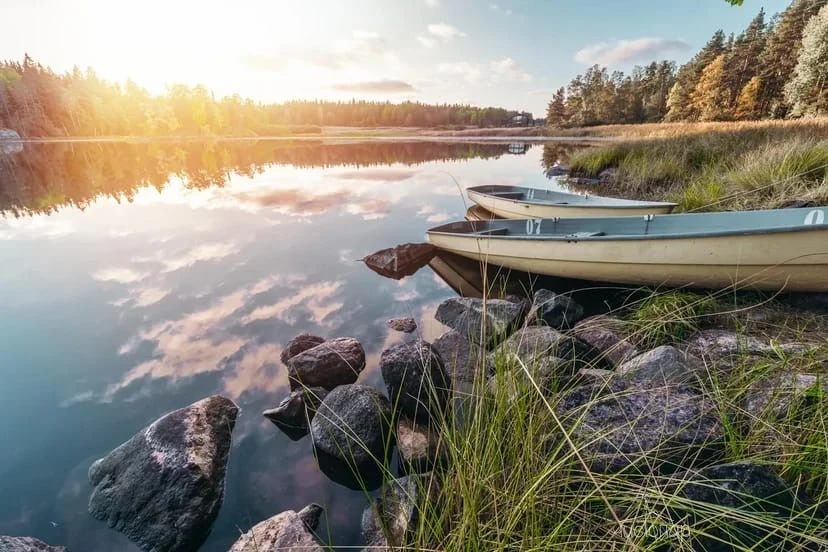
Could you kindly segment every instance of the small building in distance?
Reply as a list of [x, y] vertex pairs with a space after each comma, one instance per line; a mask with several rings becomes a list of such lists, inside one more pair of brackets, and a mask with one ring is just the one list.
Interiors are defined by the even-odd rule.
[[507, 123], [507, 127], [526, 127], [533, 126], [534, 120], [532, 114], [528, 112], [520, 112], [513, 116]]

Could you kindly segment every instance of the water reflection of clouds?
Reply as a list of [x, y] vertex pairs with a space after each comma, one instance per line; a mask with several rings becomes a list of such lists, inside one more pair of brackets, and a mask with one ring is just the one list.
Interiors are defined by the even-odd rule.
[[397, 182], [410, 179], [422, 172], [418, 170], [402, 169], [362, 169], [364, 170], [350, 171], [332, 174], [332, 177], [342, 180], [378, 181], [381, 182]]
[[128, 284], [140, 282], [150, 276], [150, 272], [142, 271], [140, 272], [128, 267], [107, 267], [96, 271], [92, 275], [92, 279], [102, 282], [109, 282], [123, 284]]

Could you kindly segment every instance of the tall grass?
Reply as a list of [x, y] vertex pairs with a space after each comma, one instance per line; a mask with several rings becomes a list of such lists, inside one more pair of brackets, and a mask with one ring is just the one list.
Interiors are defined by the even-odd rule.
[[629, 140], [580, 151], [572, 156], [570, 164], [574, 176], [597, 177], [606, 169], [617, 169], [614, 177], [600, 184], [607, 193], [643, 198], [671, 199], [679, 204], [679, 211], [757, 208], [776, 208], [794, 200], [828, 203], [828, 118], [811, 121], [755, 124], [724, 123], [671, 126], [672, 132], [655, 138]]

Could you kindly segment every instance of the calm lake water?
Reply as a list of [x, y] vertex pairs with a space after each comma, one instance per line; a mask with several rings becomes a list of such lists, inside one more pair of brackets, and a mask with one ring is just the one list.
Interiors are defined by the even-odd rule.
[[137, 551], [136, 546], [87, 514], [89, 465], [164, 413], [218, 392], [235, 400], [242, 409], [234, 431], [224, 505], [203, 551], [225, 551], [242, 530], [285, 509], [298, 509], [313, 501], [326, 507], [334, 545], [359, 545], [359, 521], [366, 498], [328, 480], [316, 467], [309, 438], [294, 443], [260, 415], [288, 393], [286, 369], [278, 361], [281, 345], [303, 330], [328, 337], [352, 336], [364, 343], [368, 366], [359, 381], [381, 386], [377, 359], [384, 348], [404, 338], [385, 326], [386, 318], [413, 315], [424, 339], [433, 339], [445, 330], [432, 317], [439, 302], [456, 294], [429, 266], [398, 282], [380, 277], [356, 261], [370, 252], [402, 243], [422, 241], [428, 227], [463, 218], [466, 206], [459, 188], [484, 184], [522, 184], [550, 188], [545, 168], [568, 146], [448, 143], [384, 143], [324, 144], [320, 142], [213, 142], [180, 144], [27, 144], [22, 152], [0, 158], [0, 329], [0, 534], [28, 535], [81, 552]]

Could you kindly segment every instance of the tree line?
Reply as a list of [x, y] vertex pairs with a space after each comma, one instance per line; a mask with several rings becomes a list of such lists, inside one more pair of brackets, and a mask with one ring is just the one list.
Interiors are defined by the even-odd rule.
[[628, 75], [595, 65], [556, 92], [547, 107], [547, 123], [554, 126], [588, 126], [592, 125], [655, 122], [750, 120], [823, 115], [828, 113], [828, 0], [794, 0], [786, 10], [767, 21], [763, 8], [741, 34], [727, 36], [719, 29], [690, 61], [679, 67], [671, 61], [653, 62], [644, 67], [637, 67]]
[[493, 107], [478, 107], [456, 104], [432, 105], [416, 102], [399, 103], [359, 101], [339, 102], [315, 101], [294, 101], [281, 104], [266, 104], [236, 95], [217, 98], [204, 86], [172, 85], [163, 95], [153, 95], [132, 81], [121, 84], [106, 81], [98, 76], [93, 69], [82, 70], [76, 66], [70, 73], [58, 74], [26, 55], [22, 62], [10, 61], [0, 62], [0, 127], [10, 128], [27, 137], [102, 136], [251, 136], [321, 133], [321, 126], [405, 126], [420, 127], [457, 126], [501, 126], [520, 112]]

